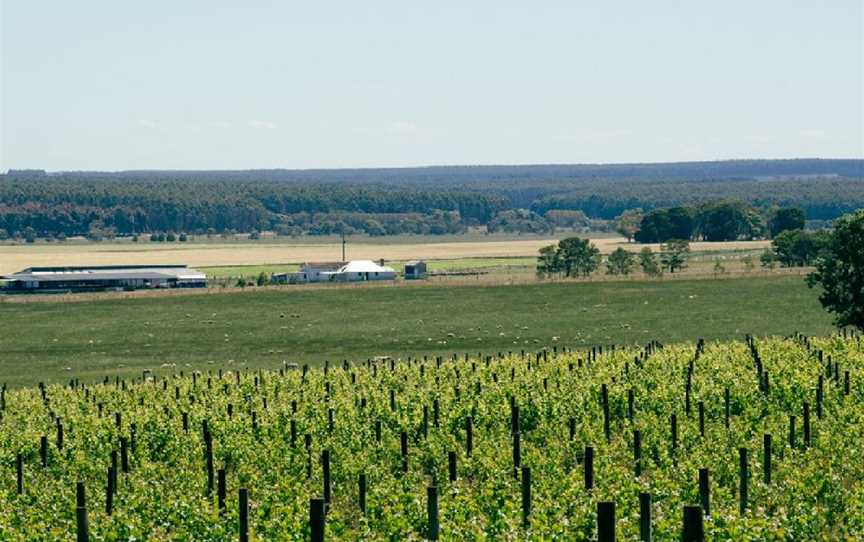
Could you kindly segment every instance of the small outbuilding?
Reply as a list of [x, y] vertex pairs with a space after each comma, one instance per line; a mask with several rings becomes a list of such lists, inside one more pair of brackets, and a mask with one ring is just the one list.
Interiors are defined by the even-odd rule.
[[407, 262], [404, 267], [404, 278], [408, 280], [417, 280], [426, 278], [427, 272], [427, 267], [426, 262], [418, 260], [416, 261]]

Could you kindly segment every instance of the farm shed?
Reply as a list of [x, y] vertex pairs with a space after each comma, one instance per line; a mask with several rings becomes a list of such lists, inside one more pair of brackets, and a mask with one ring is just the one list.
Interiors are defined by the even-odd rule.
[[427, 270], [427, 264], [423, 261], [412, 261], [406, 263], [404, 267], [404, 275], [405, 279], [412, 280], [422, 279], [426, 278]]
[[31, 267], [11, 275], [0, 277], [5, 282], [4, 291], [11, 292], [24, 292], [44, 293], [146, 289], [155, 288], [195, 288], [207, 286], [207, 279], [205, 274], [184, 265], [160, 265], [146, 266], [120, 265], [114, 266], [71, 267]]

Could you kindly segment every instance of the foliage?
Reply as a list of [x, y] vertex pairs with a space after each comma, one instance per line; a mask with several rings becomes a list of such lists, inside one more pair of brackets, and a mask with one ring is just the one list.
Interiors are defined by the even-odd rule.
[[[427, 485], [437, 480], [442, 540], [595, 540], [597, 502], [615, 501], [618, 540], [639, 539], [639, 492], [651, 493], [654, 537], [658, 540], [680, 540], [682, 507], [699, 503], [697, 470], [709, 468], [712, 514], [704, 521], [706, 540], [860, 540], [864, 535], [864, 463], [849, 459], [864, 455], [861, 425], [864, 402], [859, 379], [864, 363], [857, 337], [759, 339], [752, 350], [745, 342], [708, 343], [698, 350], [693, 343], [564, 351], [560, 348], [488, 356], [364, 362], [322, 368], [255, 371], [233, 367], [192, 373], [168, 366], [142, 378], [44, 387], [7, 390], [0, 428], [0, 460], [6, 481], [0, 488], [0, 522], [3, 540], [44, 542], [75, 537], [75, 481], [85, 484], [91, 540], [212, 541], [237, 540], [238, 488], [249, 489], [252, 540], [309, 540], [309, 499], [323, 495], [322, 451], [330, 451], [332, 499], [326, 514], [327, 540], [419, 540], [425, 538]], [[521, 465], [532, 468], [531, 526], [522, 527], [520, 489], [512, 457], [510, 400], [520, 409]], [[118, 451], [121, 437], [129, 443], [129, 472], [119, 472], [113, 515], [106, 515], [104, 497], [111, 451]], [[212, 442], [214, 470], [225, 469], [227, 510], [218, 512], [215, 488], [207, 493], [204, 421]], [[738, 449], [750, 451], [746, 469], [750, 492], [746, 513], [738, 513]], [[763, 480], [762, 446], [765, 433], [773, 437], [771, 484]], [[594, 450], [594, 488], [585, 490], [583, 452], [588, 445]], [[357, 509], [357, 480], [362, 472], [369, 480], [365, 515]], [[16, 454], [23, 454], [24, 495], [15, 495]], [[804, 442], [800, 423], [805, 401], [810, 405], [811, 442]], [[849, 394], [830, 360], [856, 376]], [[601, 387], [608, 388], [609, 439], [605, 439]], [[641, 434], [640, 476], [635, 475], [633, 433]], [[466, 453], [465, 420], [473, 418], [473, 453]], [[793, 443], [787, 439], [790, 414], [798, 417], [799, 431]], [[39, 440], [48, 436], [47, 468], [40, 467]], [[678, 446], [672, 447], [669, 425], [673, 413], [678, 419]], [[399, 435], [407, 433], [407, 472], [403, 472]], [[456, 453], [457, 481], [449, 481], [447, 457]], [[825, 388], [818, 417], [814, 406], [817, 381]], [[705, 433], [700, 435], [697, 405], [704, 405]], [[728, 389], [730, 418], [726, 425], [724, 396]], [[65, 429], [62, 447], [55, 438], [58, 425]], [[634, 397], [632, 420], [627, 413], [627, 395]], [[761, 374], [770, 374], [770, 389], [761, 387]], [[376, 422], [381, 424], [381, 440], [375, 437]], [[756, 371], [755, 350], [764, 373]]]
[[628, 242], [633, 240], [634, 236], [639, 231], [640, 225], [644, 216], [644, 212], [639, 208], [635, 209], [630, 209], [624, 212], [615, 218], [616, 227], [616, 231], [628, 240]]
[[671, 239], [661, 247], [661, 261], [666, 268], [668, 268], [670, 273], [674, 273], [678, 270], [685, 268], [690, 252], [689, 241], [681, 239]]
[[488, 225], [488, 232], [527, 233], [550, 233], [554, 232], [554, 224], [543, 217], [527, 209], [514, 209], [500, 212]]
[[854, 326], [864, 331], [864, 208], [853, 214], [843, 216], [835, 222], [835, 227], [826, 241], [823, 254], [816, 262], [816, 271], [808, 276], [808, 283], [811, 287], [817, 284], [821, 286], [820, 301], [827, 310], [835, 315], [835, 321], [838, 326]]
[[537, 263], [536, 270], [538, 277], [542, 278], [547, 277], [551, 277], [560, 274], [561, 267], [560, 255], [556, 245], [548, 245], [539, 249], [539, 255], [537, 259]]
[[606, 262], [607, 274], [614, 275], [622, 275], [626, 276], [630, 274], [636, 262], [636, 256], [632, 253], [620, 247], [608, 255]]
[[741, 202], [715, 202], [700, 206], [696, 211], [696, 231], [705, 241], [732, 241], [740, 239], [753, 239], [764, 235], [764, 227], [761, 217], [753, 207]]
[[644, 247], [640, 252], [639, 256], [640, 264], [643, 273], [650, 277], [658, 277], [662, 275], [662, 269], [660, 266], [656, 256], [653, 252], [650, 247]]
[[579, 210], [550, 210], [543, 214], [544, 218], [556, 227], [579, 229], [587, 228], [591, 226], [591, 221], [583, 211]]
[[660, 209], [652, 211], [644, 216], [635, 235], [636, 241], [640, 243], [652, 243], [663, 242], [673, 239], [690, 239], [694, 232], [694, 209], [682, 207], [675, 207], [668, 209]]
[[799, 267], [811, 265], [816, 259], [825, 247], [828, 240], [826, 232], [810, 232], [799, 230], [786, 230], [777, 235], [772, 241], [772, 251], [775, 259], [782, 267]]
[[806, 216], [804, 211], [799, 208], [781, 208], [776, 210], [770, 221], [770, 232], [772, 237], [775, 237], [784, 231], [804, 229], [806, 221]]
[[[801, 208], [810, 220], [830, 220], [864, 205], [861, 160], [779, 160], [673, 164], [489, 166], [344, 170], [172, 171], [84, 172], [51, 173], [15, 170], [0, 175], [0, 227], [17, 239], [30, 226], [38, 237], [87, 235], [91, 223], [98, 220], [121, 235], [179, 230], [193, 234], [281, 230], [290, 235], [313, 232], [308, 227], [322, 221], [341, 222], [370, 235], [401, 233], [416, 233], [421, 229], [441, 229], [436, 212], [457, 213], [460, 228], [488, 224], [503, 210], [527, 209], [551, 222], [572, 220], [562, 215], [546, 215], [550, 211], [581, 212], [590, 219], [611, 220], [632, 209], [696, 208], [707, 202], [737, 199], [764, 210], [777, 206]], [[669, 235], [684, 238], [680, 231]]]
[[574, 277], [578, 276], [587, 277], [599, 267], [601, 258], [599, 249], [589, 240], [576, 237], [571, 237], [560, 240], [557, 246], [553, 245], [541, 248], [537, 269], [538, 276], [555, 276]]

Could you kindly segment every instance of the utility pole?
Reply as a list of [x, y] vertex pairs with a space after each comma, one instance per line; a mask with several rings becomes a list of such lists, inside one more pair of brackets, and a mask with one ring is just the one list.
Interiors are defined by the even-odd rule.
[[344, 230], [344, 228], [341, 233], [342, 239], [342, 260], [340, 261], [345, 262], [346, 260], [346, 240]]

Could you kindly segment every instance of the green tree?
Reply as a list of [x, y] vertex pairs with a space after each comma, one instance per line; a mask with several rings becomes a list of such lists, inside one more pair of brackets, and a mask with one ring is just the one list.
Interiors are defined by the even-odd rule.
[[715, 278], [726, 273], [726, 268], [721, 259], [719, 258], [715, 258], [713, 269], [713, 271]]
[[690, 253], [689, 241], [681, 239], [671, 239], [661, 247], [661, 260], [664, 266], [669, 269], [669, 273], [674, 273], [678, 270], [685, 269]]
[[671, 227], [670, 235], [672, 239], [677, 239], [688, 240], [692, 238], [695, 225], [693, 209], [686, 207], [673, 207], [667, 211]]
[[828, 237], [822, 254], [816, 262], [816, 271], [807, 276], [808, 286], [813, 287], [818, 284], [823, 288], [819, 298], [824, 308], [835, 315], [834, 321], [838, 327], [853, 326], [864, 332], [864, 209], [860, 209], [854, 213], [843, 216], [836, 221], [834, 229]]
[[639, 230], [634, 236], [636, 241], [640, 243], [650, 243], [665, 242], [671, 239], [690, 239], [694, 231], [694, 214], [691, 208], [683, 207], [674, 207], [669, 209], [660, 209], [652, 211], [643, 217], [640, 223]]
[[640, 225], [643, 218], [644, 214], [641, 208], [626, 210], [617, 217], [616, 216], [615, 223], [616, 231], [630, 242], [632, 241], [637, 231], [639, 231]]
[[256, 280], [256, 283], [259, 287], [267, 285], [270, 281], [270, 280], [269, 276], [264, 271], [260, 272]]
[[105, 239], [113, 239], [116, 235], [116, 229], [113, 227], [108, 227], [100, 220], [96, 220], [91, 223], [86, 237], [90, 240], [95, 241], [101, 241]]
[[658, 277], [662, 275], [662, 269], [660, 266], [656, 256], [649, 247], [644, 247], [639, 254], [640, 265], [644, 274], [650, 277]]
[[537, 264], [537, 275], [542, 278], [549, 277], [559, 274], [561, 271], [561, 264], [558, 251], [556, 245], [548, 245], [540, 249]]
[[640, 223], [639, 229], [634, 235], [635, 240], [639, 243], [654, 243], [666, 240], [671, 234], [671, 223], [667, 211], [663, 210], [654, 210], [643, 217]]
[[760, 264], [763, 268], [767, 269], [772, 270], [776, 267], [777, 263], [777, 259], [775, 254], [771, 249], [767, 249], [763, 251], [760, 257]]
[[770, 221], [770, 231], [772, 238], [785, 231], [804, 229], [806, 218], [804, 211], [799, 208], [781, 208], [776, 211]]
[[558, 248], [559, 256], [563, 267], [564, 275], [568, 277], [579, 276], [587, 277], [599, 268], [600, 260], [600, 252], [598, 248], [587, 239], [581, 239], [577, 237], [572, 237], [560, 240]]
[[813, 233], [798, 229], [783, 231], [772, 240], [772, 250], [776, 260], [782, 267], [799, 267], [811, 265], [828, 242], [828, 234], [821, 232]]
[[742, 238], [751, 239], [762, 235], [764, 228], [761, 217], [755, 209], [742, 202], [720, 202], [703, 205], [699, 209], [697, 215], [697, 228], [699, 232], [706, 241], [732, 241]]
[[36, 231], [32, 227], [28, 226], [23, 230], [23, 237], [26, 243], [33, 243], [36, 241], [37, 235]]
[[607, 274], [614, 275], [624, 275], [626, 276], [630, 274], [635, 264], [635, 255], [628, 251], [620, 247], [608, 255], [606, 263]]

